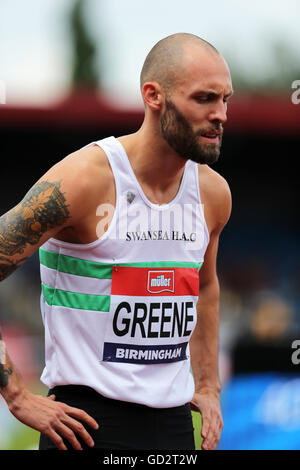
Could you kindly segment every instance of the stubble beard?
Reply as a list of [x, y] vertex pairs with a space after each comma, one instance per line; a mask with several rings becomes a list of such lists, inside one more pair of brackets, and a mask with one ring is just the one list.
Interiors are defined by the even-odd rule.
[[[160, 119], [161, 131], [162, 136], [170, 146], [178, 155], [187, 160], [189, 159], [197, 163], [210, 165], [216, 162], [219, 158], [223, 131], [221, 124], [216, 124], [209, 129], [200, 129], [195, 133], [187, 120], [174, 104], [171, 100], [166, 100], [166, 108]], [[210, 130], [215, 130], [220, 132], [218, 144], [212, 143], [203, 144], [199, 142], [199, 136]]]

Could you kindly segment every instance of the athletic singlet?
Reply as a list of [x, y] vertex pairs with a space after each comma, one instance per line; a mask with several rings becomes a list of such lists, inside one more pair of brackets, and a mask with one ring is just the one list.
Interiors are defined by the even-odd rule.
[[[190, 401], [194, 392], [194, 383], [190, 365], [189, 340], [196, 324], [196, 306], [199, 288], [199, 272], [209, 240], [200, 197], [197, 164], [187, 160], [180, 186], [174, 199], [168, 204], [159, 205], [151, 203], [145, 195], [135, 175], [123, 146], [113, 136], [88, 145], [97, 144], [105, 151], [114, 176], [116, 191], [116, 205], [107, 231], [94, 242], [86, 244], [73, 244], [50, 238], [40, 249], [40, 261], [42, 288], [41, 303], [42, 316], [45, 329], [45, 367], [41, 377], [42, 382], [51, 389], [57, 385], [75, 384], [89, 386], [108, 398], [148, 405], [152, 407], [163, 408], [179, 406]], [[104, 205], [97, 208], [97, 215], [103, 215], [112, 208]], [[100, 223], [106, 225], [105, 216]]]

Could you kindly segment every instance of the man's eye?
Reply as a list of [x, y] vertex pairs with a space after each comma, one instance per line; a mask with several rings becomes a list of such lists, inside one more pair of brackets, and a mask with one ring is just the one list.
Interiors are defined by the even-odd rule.
[[208, 101], [208, 96], [198, 96], [194, 98], [196, 99], [196, 101], [200, 102], [204, 102]]

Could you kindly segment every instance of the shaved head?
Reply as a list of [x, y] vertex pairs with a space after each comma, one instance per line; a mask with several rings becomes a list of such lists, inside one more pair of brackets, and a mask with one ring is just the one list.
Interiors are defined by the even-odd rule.
[[161, 85], [167, 93], [175, 83], [181, 71], [184, 70], [184, 63], [185, 53], [188, 47], [197, 46], [206, 51], [215, 54], [219, 54], [216, 48], [208, 42], [201, 38], [195, 35], [187, 33], [178, 33], [169, 36], [159, 41], [150, 51], [145, 60], [140, 77], [140, 83], [141, 89], [146, 82], [155, 81]]

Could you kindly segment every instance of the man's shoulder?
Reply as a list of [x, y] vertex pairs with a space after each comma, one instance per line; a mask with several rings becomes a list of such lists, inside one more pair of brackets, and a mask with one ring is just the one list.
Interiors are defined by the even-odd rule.
[[65, 157], [57, 164], [62, 167], [72, 167], [74, 170], [86, 173], [91, 173], [92, 177], [94, 171], [104, 171], [110, 168], [110, 166], [106, 155], [103, 149], [99, 145], [95, 144], [90, 145], [79, 149], [69, 154]]
[[103, 149], [97, 145], [91, 145], [79, 149], [69, 154], [56, 163], [49, 171], [48, 173], [52, 175], [57, 175], [57, 178], [65, 181], [69, 181], [71, 185], [78, 185], [79, 187], [88, 186], [91, 190], [94, 184], [98, 188], [100, 181], [102, 186], [109, 182], [112, 176], [111, 166]]
[[207, 165], [199, 165], [198, 166], [199, 184], [202, 201], [205, 205], [209, 206], [214, 215], [215, 220], [217, 225], [224, 226], [227, 222], [231, 213], [232, 201], [230, 188], [226, 179], [216, 171]]
[[110, 192], [113, 185], [113, 174], [105, 153], [98, 145], [93, 145], [76, 150], [64, 157], [53, 166], [38, 180], [59, 183], [61, 190], [70, 204], [78, 213], [81, 206], [90, 207], [94, 208], [94, 205], [103, 202]]
[[214, 193], [219, 194], [222, 198], [222, 196], [230, 194], [230, 188], [228, 183], [226, 179], [219, 173], [207, 165], [198, 164], [198, 171], [200, 186], [202, 186], [206, 191], [210, 191]]

